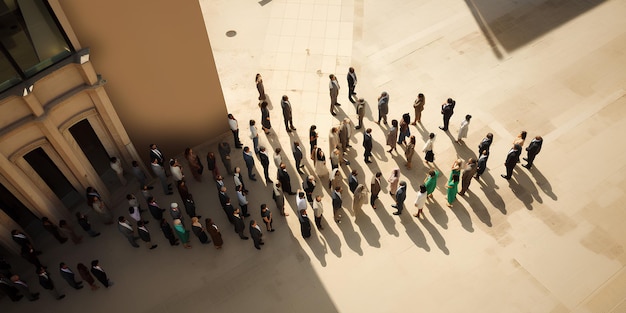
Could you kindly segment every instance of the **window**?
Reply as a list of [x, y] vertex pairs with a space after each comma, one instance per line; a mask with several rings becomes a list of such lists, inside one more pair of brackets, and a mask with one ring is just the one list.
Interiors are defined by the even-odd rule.
[[5, 90], [31, 77], [59, 61], [64, 59], [73, 53], [73, 49], [52, 13], [46, 1], [38, 0], [0, 0], [0, 92]]

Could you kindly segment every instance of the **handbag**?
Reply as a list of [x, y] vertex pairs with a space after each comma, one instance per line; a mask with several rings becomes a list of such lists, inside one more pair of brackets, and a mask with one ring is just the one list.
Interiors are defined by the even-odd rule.
[[428, 161], [433, 162], [434, 160], [434, 152], [433, 154], [432, 150], [428, 150], [430, 151], [426, 151], [425, 159]]

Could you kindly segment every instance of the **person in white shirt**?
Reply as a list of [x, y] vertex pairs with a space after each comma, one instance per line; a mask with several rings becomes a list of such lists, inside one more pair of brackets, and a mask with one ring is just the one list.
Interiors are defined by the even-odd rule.
[[321, 223], [323, 216], [323, 205], [321, 201], [322, 199], [322, 195], [317, 195], [314, 202], [313, 203], [313, 207], [315, 218], [315, 223], [318, 230], [322, 230], [324, 229]]
[[302, 210], [306, 210], [307, 206], [307, 200], [305, 196], [305, 192], [303, 190], [299, 189], [298, 188], [296, 197], [297, 211], [299, 212]]
[[434, 162], [434, 158], [433, 145], [435, 137], [435, 133], [430, 133], [429, 135], [429, 139], [425, 144], [423, 148], [423, 152], [425, 153], [424, 163], [429, 164], [429, 162]]
[[123, 169], [121, 162], [117, 157], [111, 157], [110, 160], [110, 165], [111, 169], [113, 169], [118, 177], [118, 178], [122, 184], [122, 185], [126, 186], [127, 182], [124, 176]]
[[253, 120], [250, 120], [249, 125], [250, 133], [250, 137], [252, 140], [255, 153], [256, 154], [260, 153], [259, 152], [259, 142], [258, 131], [255, 125], [257, 123]]
[[283, 163], [281, 154], [280, 154], [282, 150], [281, 148], [277, 148], [276, 147], [275, 152], [273, 155], [274, 164], [275, 164], [277, 169], [280, 168], [280, 164]]
[[177, 182], [182, 180], [184, 179], [184, 175], [182, 171], [183, 170], [182, 166], [178, 161], [177, 159], [170, 159], [170, 171], [174, 180]]
[[228, 120], [229, 126], [233, 134], [235, 146], [236, 148], [240, 149], [242, 148], [242, 144], [240, 141], [239, 136], [239, 132], [238, 123], [237, 121], [232, 114], [228, 114]]
[[426, 188], [424, 184], [423, 184], [419, 186], [420, 190], [417, 197], [415, 202], [415, 206], [418, 210], [418, 211], [414, 216], [418, 218], [420, 214], [425, 217], [422, 211], [426, 201], [427, 197], [427, 192]]

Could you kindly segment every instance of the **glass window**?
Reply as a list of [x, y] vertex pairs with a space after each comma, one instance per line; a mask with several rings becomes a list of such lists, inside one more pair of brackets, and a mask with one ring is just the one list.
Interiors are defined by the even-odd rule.
[[0, 0], [0, 53], [0, 92], [20, 81], [33, 76], [46, 68], [71, 55], [73, 50], [59, 27], [46, 2], [41, 0]]

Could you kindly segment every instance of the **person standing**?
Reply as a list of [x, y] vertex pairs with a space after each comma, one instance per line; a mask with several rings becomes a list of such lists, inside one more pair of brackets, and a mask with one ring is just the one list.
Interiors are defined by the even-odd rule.
[[39, 299], [40, 293], [35, 293], [31, 292], [29, 287], [27, 283], [25, 281], [21, 280], [19, 276], [17, 275], [12, 275], [10, 278], [15, 288], [30, 301], [35, 301]]
[[231, 219], [233, 220], [235, 233], [236, 232], [242, 240], [246, 240], [250, 239], [248, 237], [244, 235], [244, 231], [245, 227], [244, 220], [242, 216], [240, 216], [239, 212], [240, 212], [238, 208], [236, 208], [233, 213]]
[[184, 152], [184, 155], [187, 160], [189, 164], [192, 175], [196, 181], [201, 182], [202, 180], [202, 174], [204, 166], [202, 164], [200, 160], [199, 156], [196, 155], [191, 148], [186, 148]]
[[389, 185], [390, 184], [389, 188], [389, 192], [392, 196], [397, 192], [399, 181], [400, 176], [400, 172], [399, 168], [395, 168], [392, 172], [388, 180]]
[[310, 220], [306, 211], [306, 209], [303, 209], [299, 211], [299, 220], [301, 228], [301, 234], [305, 240], [311, 236], [311, 225]]
[[422, 211], [425, 205], [426, 200], [428, 196], [427, 197], [427, 193], [426, 186], [423, 184], [419, 186], [419, 192], [415, 202], [415, 206], [418, 210], [418, 212], [413, 216], [419, 218], [420, 214], [425, 217]]
[[380, 124], [381, 119], [383, 120], [385, 125], [387, 125], [387, 116], [389, 107], [388, 106], [389, 100], [389, 96], [387, 92], [383, 91], [379, 97], [378, 98], [378, 114], [379, 112], [378, 119], [376, 123], [376, 124]]
[[147, 185], [147, 181], [148, 177], [147, 176], [140, 166], [138, 162], [133, 160], [132, 162], [132, 166], [131, 171], [139, 183], [141, 189], [145, 186], [148, 186], [148, 189], [153, 189], [153, 187]]
[[250, 180], [255, 181], [256, 181], [255, 174], [253, 173], [254, 163], [254, 158], [251, 152], [250, 151], [249, 147], [245, 146], [243, 152], [243, 158], [245, 162], [248, 172], [248, 176]]
[[478, 154], [479, 156], [483, 155], [483, 152], [486, 152], [486, 154], [489, 154], [489, 150], [493, 140], [493, 135], [492, 133], [488, 133], [485, 138], [483, 138], [478, 147]]
[[463, 138], [467, 138], [470, 120], [472, 116], [468, 114], [463, 121], [460, 126], [456, 141], [459, 145], [463, 143]]
[[278, 180], [281, 184], [283, 189], [287, 194], [291, 195], [295, 195], [296, 193], [292, 191], [292, 190], [290, 182], [290, 178], [289, 174], [286, 169], [286, 165], [283, 163], [281, 163], [279, 169], [278, 168], [277, 178]]
[[543, 140], [541, 136], [536, 136], [531, 142], [527, 148], [526, 149], [527, 153], [527, 157], [522, 159], [527, 160], [527, 164], [523, 165], [522, 166], [528, 169], [531, 169], [535, 158], [537, 154], [541, 151]]
[[271, 129], [271, 125], [270, 114], [268, 107], [268, 103], [266, 101], [262, 101], [264, 102], [261, 102], [261, 122], [262, 128], [266, 135], [270, 133], [269, 130]]
[[159, 207], [159, 206], [154, 197], [150, 197], [149, 199], [148, 197], [148, 207], [151, 214], [157, 221], [161, 221], [163, 217], [163, 212], [165, 212], [165, 209]]
[[406, 198], [406, 183], [405, 181], [401, 181], [395, 195], [396, 199], [396, 204], [395, 204], [391, 206], [397, 209], [397, 212], [393, 212], [393, 215], [399, 215], [402, 213], [404, 206], [404, 202]]
[[434, 146], [435, 134], [430, 132], [428, 141], [425, 144], [423, 148], [423, 152], [425, 153], [424, 162], [428, 165], [434, 162], [434, 151], [433, 153]]
[[100, 233], [92, 229], [91, 226], [90, 222], [88, 220], [87, 216], [80, 212], [77, 212], [76, 215], [79, 225], [92, 237], [96, 237], [100, 235]]
[[477, 161], [472, 158], [471, 157], [468, 161], [464, 170], [461, 177], [461, 189], [459, 193], [457, 193], [463, 197], [465, 193], [468, 189], [471, 183], [472, 178], [476, 175], [477, 171], [477, 166], [476, 162]]
[[262, 219], [266, 226], [266, 230], [269, 232], [273, 232], [275, 231], [272, 226], [273, 221], [272, 214], [267, 205], [263, 203], [260, 207], [261, 215]]
[[272, 181], [269, 176], [269, 157], [267, 154], [266, 148], [264, 146], [260, 146], [260, 151], [258, 155], [260, 160], [261, 166], [262, 164], [265, 179], [268, 184], [273, 182]]
[[82, 283], [82, 281], [76, 281], [74, 272], [64, 263], [62, 261], [60, 264], [60, 273], [62, 277], [66, 280], [71, 287], [78, 290], [83, 288]]
[[483, 151], [481, 156], [480, 157], [477, 162], [477, 170], [475, 178], [476, 179], [478, 180], [483, 173], [485, 172], [487, 165], [488, 156], [489, 156], [487, 151]]
[[173, 179], [176, 183], [177, 183], [184, 180], [183, 168], [181, 164], [179, 163], [178, 159], [174, 158], [175, 159], [170, 159], [169, 163], [170, 165], [170, 172]]
[[407, 160], [406, 167], [409, 169], [413, 168], [412, 167], [412, 160], [415, 150], [416, 140], [415, 136], [411, 136], [409, 142], [405, 151], [405, 156]]
[[390, 150], [386, 152], [391, 153], [393, 152], [391, 151], [396, 151], [397, 154], [397, 150], [396, 148], [397, 142], [396, 138], [398, 137], [398, 121], [394, 119], [391, 124], [392, 124], [392, 126], [389, 131], [388, 135], [387, 133], [386, 143], [389, 147], [390, 145]]
[[521, 153], [521, 146], [517, 144], [516, 143], [508, 153], [504, 164], [506, 168], [506, 175], [502, 174], [501, 177], [506, 178], [504, 179], [510, 180], [512, 175], [513, 170], [516, 164], [519, 163], [519, 157]]
[[281, 154], [282, 150], [280, 147], [276, 147], [274, 151], [273, 158], [274, 163], [277, 169], [280, 168], [280, 164], [283, 162]]
[[432, 198], [433, 196], [432, 194], [436, 188], [436, 185], [439, 174], [439, 171], [434, 170], [430, 170], [425, 180], [424, 179], [424, 184], [426, 188], [428, 198]]
[[292, 131], [297, 129], [293, 126], [292, 109], [290, 102], [287, 95], [283, 95], [282, 97], [281, 104], [282, 111], [285, 125], [287, 133]]
[[100, 288], [95, 284], [95, 281], [93, 277], [90, 273], [87, 267], [82, 263], [78, 263], [76, 268], [79, 274], [83, 280], [84, 281], [88, 283], [92, 291], [96, 290]]
[[357, 178], [358, 174], [357, 170], [355, 169], [354, 168], [351, 172], [351, 174], [348, 181], [348, 185], [351, 192], [354, 193], [356, 188], [357, 187], [359, 183]]
[[278, 210], [280, 212], [281, 216], [288, 216], [289, 214], [285, 212], [284, 203], [284, 196], [283, 192], [281, 188], [281, 184], [282, 183], [278, 182], [273, 186], [273, 193], [272, 195]]
[[382, 177], [382, 172], [377, 172], [372, 178], [370, 186], [371, 187], [370, 204], [374, 210], [375, 208], [376, 210], [376, 205], [375, 203], [381, 190], [380, 179], [381, 175]]
[[326, 178], [326, 180], [329, 180], [329, 172], [327, 167], [326, 166], [326, 160], [325, 155], [322, 150], [321, 148], [315, 147], [314, 148], [315, 153], [313, 157], [314, 163], [315, 172], [320, 179], [320, 181], [326, 181], [322, 178]]
[[404, 113], [400, 121], [399, 128], [399, 135], [397, 139], [397, 144], [402, 144], [406, 145], [406, 138], [410, 136], [410, 130], [409, 126], [410, 122], [410, 117], [408, 113]]
[[23, 295], [20, 295], [19, 292], [18, 288], [11, 283], [10, 280], [2, 275], [0, 275], [0, 295], [5, 294], [14, 302], [17, 302], [23, 298]]
[[527, 136], [527, 132], [525, 131], [521, 131], [519, 135], [514, 139], [513, 144], [514, 145], [519, 145], [520, 147], [520, 154], [521, 152], [521, 147], [523, 147], [525, 140]]
[[184, 247], [184, 248], [189, 249], [193, 247], [189, 244], [189, 231], [185, 229], [185, 228], [180, 219], [173, 219], [174, 230]]
[[95, 276], [97, 280], [105, 286], [105, 288], [108, 288], [114, 284], [113, 282], [109, 280], [107, 275], [103, 268], [99, 266], [99, 260], [94, 260], [92, 261], [91, 262], [91, 273]]
[[450, 173], [448, 182], [452, 180], [453, 175], [458, 175], [460, 178], [460, 171], [463, 166], [463, 161], [462, 159], [458, 159], [454, 161], [451, 167], [451, 171]]
[[118, 219], [118, 230], [126, 237], [129, 242], [133, 247], [138, 248], [139, 246], [136, 242], [137, 237], [134, 236], [134, 230], [131, 224], [122, 216], [121, 215]]
[[239, 131], [238, 122], [234, 117], [232, 114], [228, 114], [228, 120], [229, 126], [233, 135], [234, 140], [234, 144], [237, 149], [240, 149], [242, 146], [242, 144], [239, 137]]
[[454, 112], [455, 102], [456, 101], [449, 97], [445, 103], [441, 105], [441, 113], [443, 116], [443, 123], [444, 125], [439, 127], [440, 129], [444, 131], [448, 131], [448, 128], [450, 119]]
[[258, 100], [263, 101], [266, 99], [266, 94], [265, 94], [263, 82], [261, 74], [257, 73], [255, 77], [255, 81], [257, 90], [259, 94]]
[[[231, 151], [230, 145], [226, 142], [224, 141], [219, 144], [218, 149], [219, 154], [223, 164], [226, 169], [227, 173], [230, 175], [234, 174], [233, 173], [230, 155]], [[219, 176], [219, 170], [218, 173], [215, 177]]]
[[364, 125], [363, 123], [363, 119], [365, 115], [365, 110], [368, 105], [368, 104], [363, 98], [359, 98], [356, 103], [356, 111], [358, 118], [358, 124], [355, 128], [357, 129], [361, 129]]
[[238, 190], [240, 186], [242, 186], [244, 191], [248, 192], [247, 191], [249, 190], [247, 190], [240, 172], [241, 172], [241, 169], [239, 167], [235, 167], [235, 172], [233, 178], [235, 186], [235, 189]]
[[246, 196], [247, 192], [244, 190], [243, 185], [240, 185], [237, 190], [237, 196], [241, 210], [242, 215], [245, 217], [249, 217], [250, 215], [248, 212], [248, 203], [249, 203]]
[[59, 232], [58, 226], [54, 225], [48, 218], [49, 217], [42, 217], [41, 219], [43, 227], [50, 233], [54, 236], [57, 241], [62, 244], [66, 242], [69, 239], [65, 237]]
[[457, 192], [458, 190], [459, 176], [458, 174], [453, 174], [451, 179], [448, 181], [447, 186], [447, 206], [451, 208], [453, 207], [453, 203], [456, 199]]
[[415, 100], [413, 105], [415, 112], [415, 121], [410, 125], [415, 125], [418, 123], [422, 124], [421, 123], [421, 116], [422, 112], [424, 109], [425, 101], [425, 97], [423, 93], [419, 93], [416, 100]]
[[355, 88], [357, 83], [357, 77], [355, 71], [353, 67], [350, 67], [347, 75], [348, 91], [348, 99], [349, 99], [351, 103], [355, 103], [355, 99], [354, 101], [353, 96], [356, 96]]
[[316, 130], [316, 125], [311, 125], [309, 132], [310, 150], [310, 151], [314, 151], [314, 149], [317, 145], [317, 140], [319, 136]]
[[307, 206], [307, 202], [304, 191], [300, 189], [297, 190], [296, 203], [296, 213], [300, 212], [300, 210], [306, 210]]
[[162, 167], [164, 166], [165, 156], [157, 146], [156, 144], [150, 144], [150, 160], [151, 164], [154, 160], [157, 160], [157, 164], [161, 165]]
[[335, 75], [331, 74], [329, 75], [330, 83], [329, 81], [330, 99], [331, 99], [330, 104], [330, 111], [333, 116], [336, 116], [335, 110], [335, 106], [340, 106], [341, 104], [337, 102], [337, 99], [340, 87]]
[[316, 183], [315, 178], [312, 174], [307, 177], [307, 180], [303, 181], [302, 186], [303, 191], [307, 194], [306, 195], [307, 200], [312, 207], [313, 203], [313, 196], [312, 194], [316, 186]]
[[160, 221], [160, 227], [164, 235], [169, 242], [171, 246], [174, 246], [179, 245], [178, 241], [175, 237], [172, 229], [170, 225], [167, 221], [166, 219], [162, 218]]
[[339, 168], [336, 168], [332, 170], [332, 174], [331, 175], [332, 179], [329, 186], [331, 190], [333, 190], [337, 187], [342, 185], [342, 176]]
[[115, 172], [120, 182], [123, 186], [126, 186], [127, 182], [127, 181], [124, 176], [123, 168], [120, 160], [116, 157], [111, 157], [110, 160], [110, 165], [111, 169]]
[[206, 229], [216, 249], [221, 249], [221, 248], [223, 244], [223, 240], [221, 234], [217, 225], [210, 218], [206, 218], [205, 221]]
[[313, 204], [313, 209], [315, 217], [315, 223], [318, 230], [322, 230], [324, 229], [321, 222], [323, 218], [323, 205], [321, 201], [322, 199], [322, 195], [317, 195]]
[[254, 125], [256, 124], [255, 120], [250, 120], [249, 124], [250, 136], [248, 136], [252, 139], [253, 143], [253, 146], [255, 154], [258, 154], [259, 152], [259, 140], [257, 127]]
[[207, 244], [211, 242], [208, 237], [203, 226], [202, 225], [199, 221], [198, 217], [192, 217], [191, 222], [192, 220], [192, 226], [191, 224], [192, 231], [197, 238], [199, 239], [202, 244]]
[[152, 164], [151, 162], [151, 167], [154, 173], [159, 179], [161, 183], [163, 190], [163, 191], [166, 195], [170, 195], [174, 193], [171, 190], [171, 185], [167, 183], [167, 178], [164, 167], [158, 163], [158, 159], [153, 159]]
[[140, 239], [145, 242], [149, 250], [153, 250], [159, 246], [156, 244], [152, 244], [151, 242], [151, 238], [150, 234], [148, 230], [145, 226], [145, 222], [143, 221], [138, 221], [137, 224], [137, 231]]
[[337, 127], [332, 127], [329, 134], [329, 147], [330, 151], [332, 151], [337, 148], [339, 147], [340, 140], [339, 139], [339, 128]]
[[341, 219], [342, 215], [340, 214], [340, 210], [342, 207], [342, 196], [341, 194], [342, 190], [341, 186], [336, 186], [332, 194], [332, 202], [334, 217], [336, 223], [341, 223]]
[[50, 292], [50, 293], [55, 299], [60, 300], [66, 297], [65, 296], [64, 294], [60, 294], [56, 289], [52, 280], [49, 273], [46, 271], [45, 267], [39, 267], [37, 271], [37, 273], [39, 277], [39, 282], [42, 287]]
[[249, 231], [253, 240], [253, 244], [256, 249], [260, 250], [261, 248], [260, 246], [264, 244], [263, 240], [262, 239], [262, 233], [260, 228], [254, 219], [249, 222]]
[[358, 212], [362, 212], [362, 207], [366, 202], [367, 204], [367, 197], [368, 191], [364, 184], [359, 184], [356, 188], [354, 192], [353, 200], [353, 204], [352, 208], [355, 216]]
[[174, 202], [170, 204], [170, 210], [169, 212], [173, 220], [178, 219], [182, 220], [181, 221], [182, 223], [183, 217], [182, 213], [178, 207], [178, 203]]
[[188, 193], [186, 198], [183, 199], [183, 203], [187, 214], [190, 218], [193, 217], [201, 218], [201, 215], [196, 214], [196, 208], [195, 203], [193, 199], [193, 195], [190, 193]]
[[364, 159], [365, 163], [371, 163], [373, 162], [369, 159], [372, 155], [371, 151], [372, 151], [373, 146], [373, 142], [372, 135], [371, 136], [372, 129], [368, 127], [364, 133], [363, 148], [364, 146]]
[[338, 133], [339, 137], [340, 146], [343, 153], [344, 154], [348, 151], [346, 150], [352, 146], [349, 143], [352, 134], [351, 133], [351, 129], [353, 126], [349, 118], [344, 118], [344, 119]]
[[299, 174], [305, 174], [301, 169], [305, 166], [301, 164], [303, 157], [304, 153], [300, 144], [298, 141], [294, 141], [292, 147], [292, 152], [295, 160], [296, 168]]

